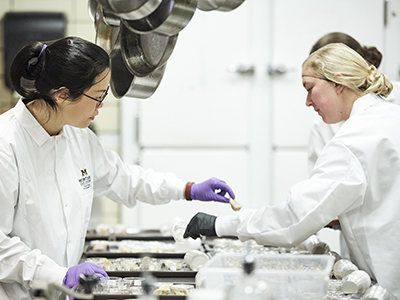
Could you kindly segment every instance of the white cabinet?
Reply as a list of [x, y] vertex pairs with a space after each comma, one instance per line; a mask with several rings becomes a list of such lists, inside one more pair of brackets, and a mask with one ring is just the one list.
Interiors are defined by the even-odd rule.
[[242, 147], [247, 145], [248, 141], [249, 96], [251, 79], [229, 71], [228, 67], [240, 65], [249, 59], [249, 41], [247, 35], [250, 29], [249, 14], [249, 6], [245, 5], [240, 9], [227, 13], [208, 13], [197, 10], [189, 25], [179, 34], [176, 46], [167, 64], [166, 73], [160, 86], [154, 95], [149, 99], [141, 102], [141, 113], [139, 135], [139, 142], [142, 147], [201, 147]]

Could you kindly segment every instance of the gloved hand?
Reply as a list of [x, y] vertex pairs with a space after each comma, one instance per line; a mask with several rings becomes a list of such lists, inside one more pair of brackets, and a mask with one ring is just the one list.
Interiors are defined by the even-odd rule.
[[200, 212], [195, 215], [190, 221], [186, 228], [185, 232], [183, 236], [185, 238], [191, 237], [194, 239], [198, 238], [201, 235], [209, 237], [213, 237], [217, 236], [215, 229], [216, 216], [210, 215], [203, 213]]
[[84, 275], [94, 274], [98, 276], [99, 278], [108, 277], [107, 273], [105, 272], [103, 268], [95, 264], [87, 262], [69, 268], [63, 280], [63, 285], [64, 285], [70, 288], [74, 289], [78, 288], [79, 284], [79, 278], [80, 274], [86, 274]]
[[[212, 178], [204, 182], [197, 184], [195, 183], [192, 185], [190, 194], [192, 199], [204, 201], [213, 201], [229, 203], [229, 199], [224, 196], [228, 192], [230, 197], [235, 198], [235, 196], [231, 188], [223, 181], [216, 178]], [[221, 190], [217, 193], [216, 190]]]

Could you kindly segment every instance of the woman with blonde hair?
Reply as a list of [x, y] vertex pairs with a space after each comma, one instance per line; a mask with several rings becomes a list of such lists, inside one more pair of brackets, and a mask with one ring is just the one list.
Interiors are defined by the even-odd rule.
[[[328, 44], [335, 43], [342, 43], [350, 47], [358, 53], [370, 64], [379, 69], [383, 56], [381, 52], [374, 46], [362, 46], [358, 41], [348, 34], [341, 32], [331, 32], [321, 37], [311, 48], [310, 54], [322, 47]], [[332, 138], [338, 131], [344, 121], [342, 121], [332, 124], [325, 123], [322, 118], [316, 117], [313, 123], [310, 132], [308, 144], [308, 168], [310, 172], [314, 167], [315, 163], [319, 156], [323, 148]], [[400, 82], [392, 82], [393, 86], [393, 91], [384, 99], [387, 101], [400, 104], [400, 98], [398, 94], [400, 90]], [[349, 251], [343, 238], [342, 234], [340, 234], [340, 255], [345, 258], [349, 258]], [[329, 226], [335, 229], [340, 229], [340, 226]], [[336, 220], [331, 224], [337, 224]]]
[[[335, 43], [342, 43], [350, 47], [358, 53], [369, 63], [377, 68], [379, 68], [383, 58], [382, 54], [375, 46], [364, 46], [351, 36], [342, 32], [331, 32], [321, 37], [311, 48], [310, 54], [322, 47], [328, 44]], [[312, 126], [310, 133], [308, 147], [308, 167], [310, 172], [312, 170], [318, 157], [326, 143], [336, 134], [343, 122], [344, 121], [333, 124], [328, 124], [323, 121], [322, 118], [316, 118]], [[393, 103], [400, 104], [400, 82], [393, 81], [393, 91], [387, 96], [385, 100]]]
[[[336, 122], [347, 120], [351, 111], [354, 101], [360, 97], [369, 93], [380, 96], [385, 97], [389, 95], [393, 88], [392, 84], [383, 73], [378, 73], [376, 67], [368, 64], [359, 54], [355, 55], [354, 50], [343, 44], [339, 43], [333, 43], [324, 47], [314, 55], [312, 54], [303, 64], [303, 84], [305, 87], [308, 77], [317, 79], [324, 80], [328, 83], [334, 83], [336, 88], [340, 86], [340, 91], [346, 93], [345, 98], [347, 100], [342, 103], [344, 107], [339, 107], [344, 109], [339, 115], [329, 116], [321, 115], [320, 110], [318, 112], [326, 123], [338, 123]], [[306, 90], [308, 91], [312, 90], [312, 87]], [[308, 105], [308, 98], [306, 105]]]
[[343, 44], [329, 44], [312, 53], [303, 63], [302, 77], [303, 85], [307, 91], [306, 105], [313, 108], [327, 123], [344, 121], [338, 132], [324, 147], [308, 180], [302, 181], [292, 187], [286, 200], [274, 206], [269, 206], [256, 209], [244, 209], [238, 213], [227, 216], [214, 216], [201, 213], [194, 216], [186, 228], [185, 236], [197, 237], [201, 235], [212, 236], [238, 236], [241, 240], [254, 239], [258, 244], [277, 246], [290, 246], [297, 245], [318, 231], [338, 216], [344, 237], [349, 248], [352, 262], [367, 273], [390, 293], [392, 299], [400, 299], [400, 263], [398, 255], [400, 220], [398, 216], [400, 212], [400, 136], [400, 107], [382, 99], [392, 91], [392, 85], [384, 74], [377, 72], [376, 68], [368, 63], [355, 51]]

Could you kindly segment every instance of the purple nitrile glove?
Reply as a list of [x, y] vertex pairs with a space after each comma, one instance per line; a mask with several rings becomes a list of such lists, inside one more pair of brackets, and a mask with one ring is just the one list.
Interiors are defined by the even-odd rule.
[[[223, 181], [216, 178], [212, 178], [204, 182], [197, 184], [193, 184], [191, 188], [191, 198], [196, 200], [207, 201], [214, 201], [228, 203], [230, 199], [225, 197], [225, 195], [227, 192], [231, 198], [236, 198], [231, 188]], [[215, 190], [220, 190], [218, 192]]]
[[103, 268], [95, 264], [87, 262], [69, 268], [63, 280], [63, 285], [64, 285], [70, 288], [74, 289], [78, 288], [79, 284], [79, 280], [80, 274], [91, 275], [89, 274], [94, 274], [98, 276], [99, 278], [108, 277], [108, 275], [104, 270]]

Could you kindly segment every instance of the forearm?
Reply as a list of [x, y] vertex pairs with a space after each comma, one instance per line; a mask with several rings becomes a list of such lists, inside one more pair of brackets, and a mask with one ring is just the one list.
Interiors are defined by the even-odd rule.
[[145, 202], [151, 204], [162, 204], [167, 203], [172, 200], [179, 200], [184, 199], [184, 190], [187, 182], [180, 179], [173, 173], [169, 172], [156, 172], [151, 169], [144, 169], [140, 166], [136, 165], [129, 165], [122, 162], [116, 153], [106, 151], [107, 155], [106, 164], [100, 165], [96, 171], [96, 178], [94, 188], [96, 196], [106, 196], [116, 202], [132, 207], [139, 201]]

